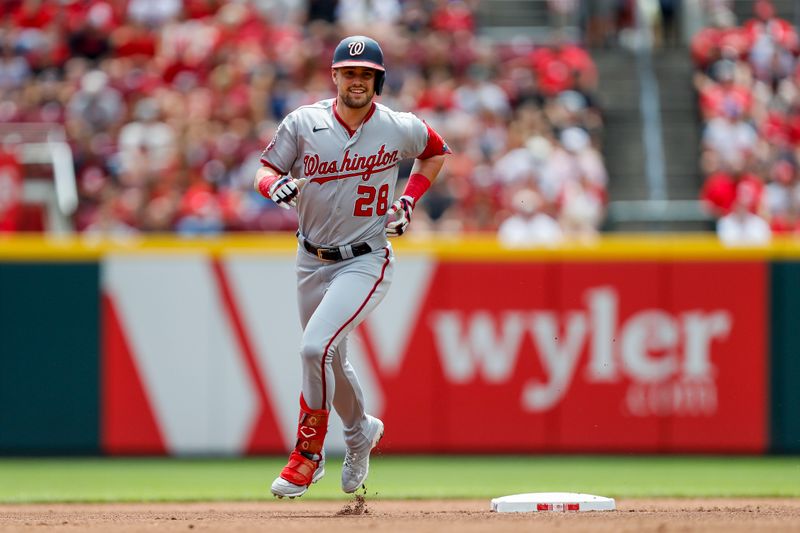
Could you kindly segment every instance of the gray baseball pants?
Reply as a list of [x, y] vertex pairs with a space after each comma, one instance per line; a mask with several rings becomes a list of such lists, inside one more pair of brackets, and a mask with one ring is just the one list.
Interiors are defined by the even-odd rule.
[[366, 419], [364, 396], [356, 372], [347, 357], [346, 336], [361, 323], [386, 295], [394, 273], [394, 258], [391, 245], [363, 255], [335, 262], [321, 260], [300, 246], [297, 259], [298, 301], [303, 334], [300, 353], [302, 361], [302, 393], [310, 409], [334, 408], [343, 422], [345, 443], [350, 447], [361, 445]]

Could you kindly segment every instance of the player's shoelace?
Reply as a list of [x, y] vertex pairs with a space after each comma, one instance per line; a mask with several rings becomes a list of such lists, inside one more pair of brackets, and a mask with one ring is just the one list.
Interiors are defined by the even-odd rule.
[[351, 469], [355, 466], [355, 462], [358, 454], [347, 449], [344, 460], [344, 466]]
[[361, 470], [363, 467], [363, 456], [361, 462], [360, 460], [358, 452], [350, 451], [349, 448], [346, 452], [344, 460], [344, 467], [352, 471]]

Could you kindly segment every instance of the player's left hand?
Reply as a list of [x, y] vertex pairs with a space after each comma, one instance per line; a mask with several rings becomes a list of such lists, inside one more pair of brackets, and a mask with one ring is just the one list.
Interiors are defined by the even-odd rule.
[[303, 186], [307, 180], [306, 178], [296, 179], [285, 176], [278, 180], [270, 187], [269, 194], [270, 198], [279, 206], [285, 209], [292, 207], [296, 207], [297, 198]]
[[409, 196], [402, 196], [394, 202], [388, 211], [388, 221], [385, 229], [387, 237], [397, 237], [403, 235], [410, 223], [413, 209], [413, 199]]

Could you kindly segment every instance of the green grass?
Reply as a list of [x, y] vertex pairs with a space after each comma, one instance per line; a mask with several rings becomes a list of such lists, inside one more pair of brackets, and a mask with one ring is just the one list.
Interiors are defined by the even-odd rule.
[[[384, 498], [488, 498], [515, 493], [555, 491], [585, 492], [615, 497], [800, 497], [800, 457], [741, 457], [669, 456], [663, 457], [619, 456], [380, 456], [374, 459], [367, 486], [369, 494]], [[235, 459], [101, 458], [50, 459], [0, 459], [0, 503], [35, 502], [270, 500], [269, 483], [284, 464], [284, 457]], [[311, 499], [345, 499], [338, 485], [340, 469], [339, 460], [330, 458], [327, 476], [304, 497]]]

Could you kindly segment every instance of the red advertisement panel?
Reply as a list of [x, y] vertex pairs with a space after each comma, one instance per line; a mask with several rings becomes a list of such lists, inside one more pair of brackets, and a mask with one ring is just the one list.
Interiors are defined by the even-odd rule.
[[521, 381], [540, 370], [532, 342], [524, 333], [530, 309], [553, 307], [555, 294], [550, 285], [553, 265], [497, 264], [468, 263], [445, 263], [438, 266], [429, 285], [430, 289], [399, 371], [391, 377], [383, 376], [382, 385], [386, 396], [384, 417], [392, 430], [386, 433], [384, 445], [394, 450], [411, 451], [480, 451], [490, 449], [513, 451], [545, 449], [555, 437], [552, 416], [530, 417], [518, 421]]
[[386, 444], [392, 451], [475, 451], [654, 452], [677, 451], [762, 452], [766, 437], [766, 402], [765, 265], [759, 262], [681, 263], [658, 262], [533, 264], [439, 263], [399, 372], [380, 380], [386, 397], [384, 417], [392, 433]]
[[[671, 276], [672, 304], [681, 314], [683, 332], [686, 337], [682, 373], [684, 385], [673, 392], [673, 404], [688, 415], [670, 417], [673, 449], [694, 451], [723, 448], [730, 452], [765, 450], [768, 430], [766, 418], [768, 410], [768, 354], [767, 263], [738, 264], [736, 268], [721, 268], [716, 264], [694, 263], [675, 265]], [[705, 302], [718, 302], [713, 308]]]
[[[552, 399], [552, 407], [563, 412], [559, 448], [569, 451], [610, 450], [615, 451], [634, 449], [651, 452], [659, 450], [663, 444], [663, 428], [659, 417], [633, 415], [626, 404], [628, 387], [632, 381], [662, 379], [655, 368], [641, 369], [642, 365], [635, 361], [631, 327], [627, 321], [644, 313], [655, 321], [636, 337], [642, 344], [651, 343], [640, 351], [648, 352], [653, 361], [660, 361], [665, 355], [666, 347], [658, 345], [659, 332], [664, 326], [655, 313], [663, 312], [664, 271], [661, 265], [653, 263], [619, 264], [574, 264], [562, 264], [559, 282], [560, 300], [555, 315], [561, 315], [567, 310], [571, 310], [586, 323], [583, 345], [570, 354], [570, 364], [564, 372], [570, 379], [557, 389], [558, 396]], [[535, 410], [546, 409], [549, 405], [538, 405]]]
[[17, 155], [0, 147], [0, 232], [13, 232], [19, 229], [19, 222], [23, 189], [23, 178], [21, 165]]

